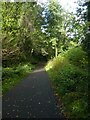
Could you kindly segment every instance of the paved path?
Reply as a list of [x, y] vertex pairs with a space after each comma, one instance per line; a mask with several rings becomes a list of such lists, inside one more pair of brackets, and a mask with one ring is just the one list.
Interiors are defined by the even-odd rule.
[[2, 103], [2, 117], [5, 118], [61, 118], [62, 120], [62, 115], [58, 112], [58, 108], [56, 106], [55, 101], [51, 87], [51, 85], [47, 74], [43, 68], [39, 68], [35, 70], [26, 78], [27, 79], [22, 80], [19, 84], [6, 94], [2, 97], [3, 102]]

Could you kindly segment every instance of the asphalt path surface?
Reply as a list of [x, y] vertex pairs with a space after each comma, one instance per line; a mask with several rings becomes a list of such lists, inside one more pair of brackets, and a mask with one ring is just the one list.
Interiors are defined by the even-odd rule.
[[27, 78], [23, 80], [2, 97], [2, 116], [3, 120], [5, 118], [60, 118], [60, 120], [64, 119], [63, 118], [63, 116], [59, 111], [56, 105], [56, 102], [53, 93], [50, 81], [48, 75], [43, 67], [39, 68], [38, 68], [31, 73], [30, 74]]

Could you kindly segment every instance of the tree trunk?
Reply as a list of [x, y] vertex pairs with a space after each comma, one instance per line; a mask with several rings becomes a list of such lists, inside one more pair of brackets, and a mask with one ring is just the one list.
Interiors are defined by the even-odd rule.
[[55, 57], [57, 57], [57, 51], [58, 53], [57, 47], [55, 47]]

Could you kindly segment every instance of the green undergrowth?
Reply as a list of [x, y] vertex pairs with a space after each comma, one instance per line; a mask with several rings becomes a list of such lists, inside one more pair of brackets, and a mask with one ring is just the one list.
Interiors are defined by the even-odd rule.
[[33, 68], [34, 70], [35, 66], [31, 64], [27, 63], [29, 64], [26, 63], [26, 64], [21, 63], [23, 64], [20, 64], [17, 66], [10, 67], [2, 68], [2, 93], [4, 94], [17, 84], [19, 82], [27, 76], [32, 70]]
[[88, 119], [88, 75], [87, 64], [88, 66], [87, 58], [87, 54], [83, 51], [81, 47], [75, 47], [70, 49], [65, 52], [61, 53], [57, 58], [53, 58], [55, 59], [49, 61], [46, 66], [46, 70], [51, 78], [52, 84], [54, 87], [55, 92], [56, 92], [63, 103], [63, 110], [66, 117], [72, 119], [72, 120], [76, 118], [78, 119], [82, 118]]

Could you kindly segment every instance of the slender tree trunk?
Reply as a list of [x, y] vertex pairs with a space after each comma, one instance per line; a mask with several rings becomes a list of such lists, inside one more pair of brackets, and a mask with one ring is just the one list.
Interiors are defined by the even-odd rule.
[[57, 57], [57, 51], [58, 53], [57, 47], [55, 47], [55, 57]]

